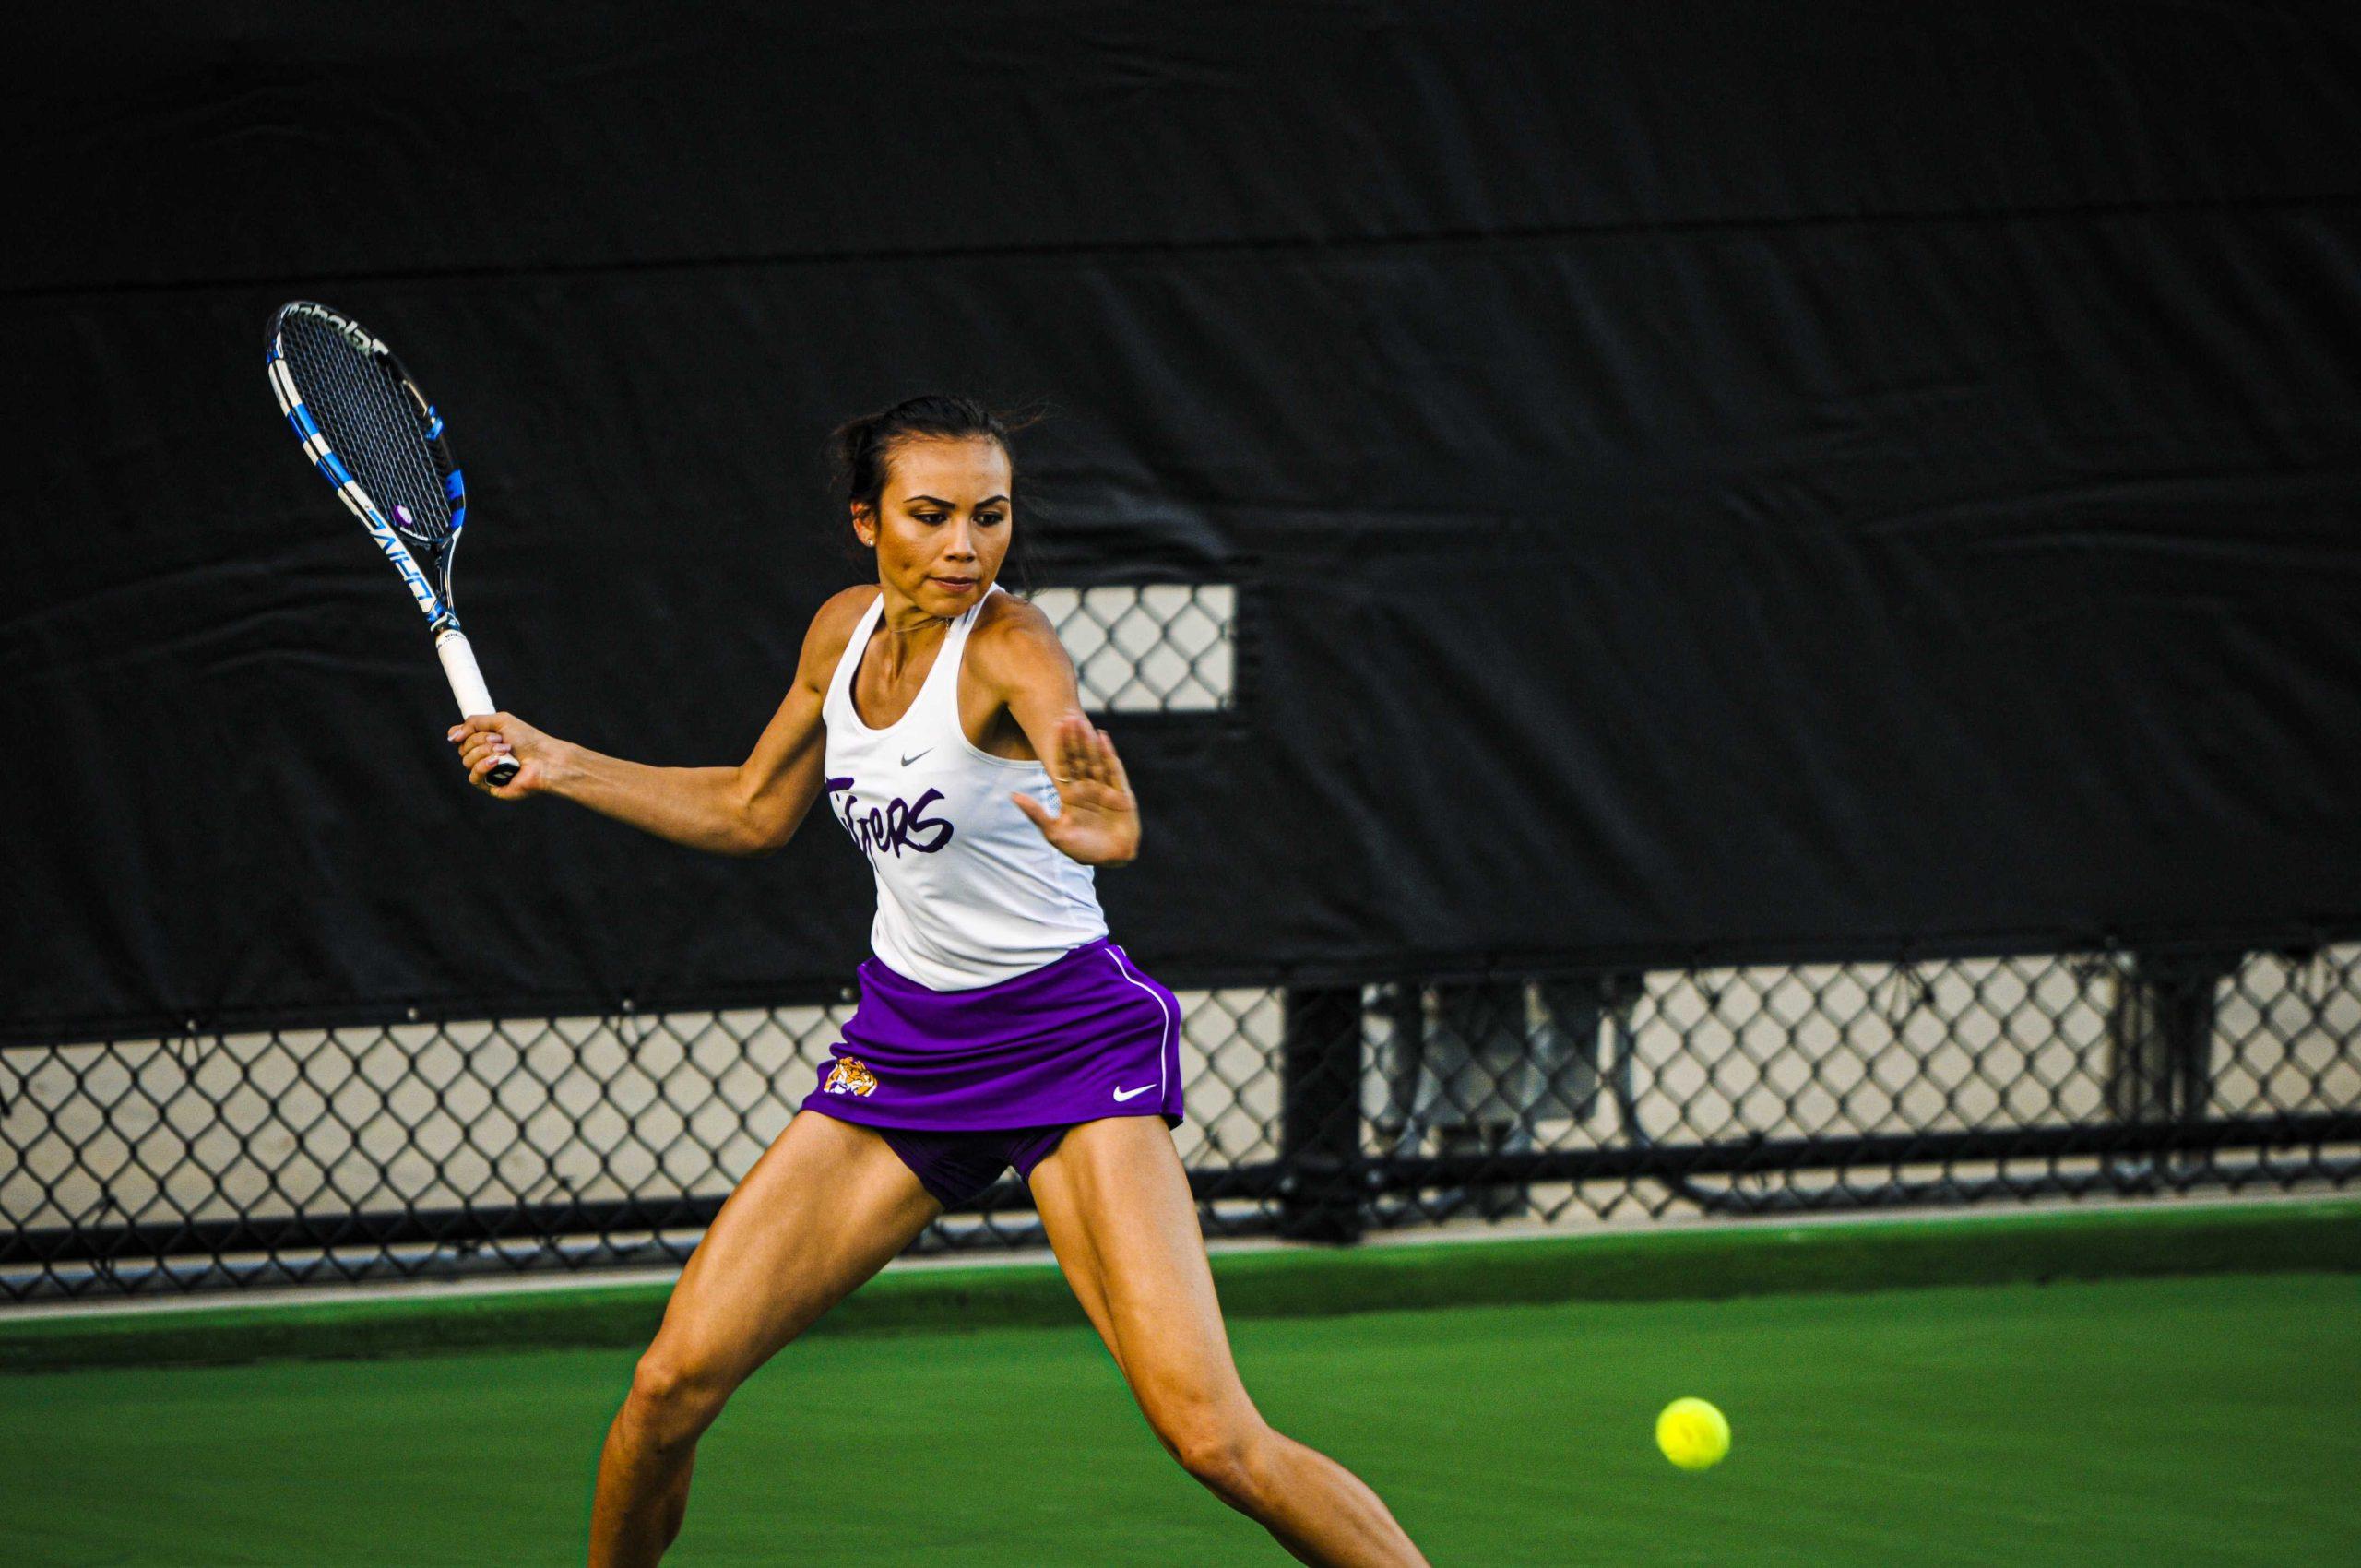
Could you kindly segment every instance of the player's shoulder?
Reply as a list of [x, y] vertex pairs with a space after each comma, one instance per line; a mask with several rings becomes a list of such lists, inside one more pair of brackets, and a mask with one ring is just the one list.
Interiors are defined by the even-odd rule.
[[856, 626], [883, 591], [879, 584], [856, 584], [831, 595], [816, 611], [804, 640], [801, 663], [803, 676], [824, 683], [848, 643]]
[[821, 605], [815, 613], [813, 624], [815, 630], [832, 629], [840, 642], [849, 636], [851, 628], [865, 612], [880, 596], [883, 590], [879, 583], [856, 583], [833, 594]]
[[1038, 606], [1008, 591], [988, 594], [980, 605], [969, 635], [969, 654], [990, 662], [1049, 656], [1064, 657], [1054, 624]]
[[971, 643], [989, 639], [1002, 641], [1044, 637], [1056, 641], [1056, 628], [1049, 617], [1035, 602], [1004, 590], [989, 594], [980, 604], [970, 636]]
[[1049, 616], [1035, 604], [1004, 591], [987, 596], [969, 635], [966, 663], [985, 689], [1006, 700], [1022, 691], [1072, 692], [1077, 676]]

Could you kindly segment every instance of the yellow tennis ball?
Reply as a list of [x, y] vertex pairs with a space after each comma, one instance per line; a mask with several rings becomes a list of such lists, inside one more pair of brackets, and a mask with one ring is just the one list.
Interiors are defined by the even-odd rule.
[[1668, 1404], [1657, 1418], [1655, 1430], [1657, 1445], [1671, 1463], [1687, 1471], [1702, 1471], [1716, 1465], [1727, 1455], [1732, 1436], [1728, 1420], [1715, 1406], [1699, 1397], [1681, 1397]]

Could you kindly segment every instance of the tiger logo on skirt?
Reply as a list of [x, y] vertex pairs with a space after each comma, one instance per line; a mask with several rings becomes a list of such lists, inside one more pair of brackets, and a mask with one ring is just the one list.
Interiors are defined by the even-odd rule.
[[857, 1059], [844, 1058], [835, 1062], [823, 1085], [825, 1092], [866, 1097], [873, 1093], [877, 1087], [877, 1081], [868, 1067]]

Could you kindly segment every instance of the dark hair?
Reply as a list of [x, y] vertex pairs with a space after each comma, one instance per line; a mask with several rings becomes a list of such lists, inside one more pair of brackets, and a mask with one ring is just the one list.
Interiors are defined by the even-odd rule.
[[1010, 433], [1003, 420], [979, 401], [961, 396], [930, 394], [909, 398], [883, 410], [856, 417], [838, 426], [829, 436], [832, 489], [848, 510], [854, 505], [876, 506], [884, 490], [893, 457], [899, 446], [913, 439], [989, 438], [1010, 450]]
[[832, 492], [839, 505], [848, 552], [855, 560], [867, 560], [867, 551], [851, 530], [848, 513], [855, 505], [876, 508], [886, 485], [894, 455], [908, 442], [919, 439], [989, 439], [998, 444], [1010, 459], [1013, 485], [1015, 473], [1012, 434], [1038, 421], [1038, 412], [1005, 417], [974, 398], [928, 393], [845, 422], [830, 434], [827, 446]]

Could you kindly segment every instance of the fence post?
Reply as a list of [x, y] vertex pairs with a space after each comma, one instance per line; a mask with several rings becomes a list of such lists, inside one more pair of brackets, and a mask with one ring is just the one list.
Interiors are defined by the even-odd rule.
[[[2110, 1049], [2105, 1088], [2106, 1106], [2115, 1121], [2130, 1124], [2192, 1123], [2204, 1119], [2213, 1087], [2213, 1059], [2217, 986], [2245, 958], [2243, 951], [2158, 951], [2134, 948], [2119, 976], [2117, 1002], [2106, 1018]], [[2212, 1153], [2193, 1158], [2161, 1150], [2158, 1154], [2108, 1161], [2118, 1179], [2145, 1183], [2157, 1176], [2212, 1162]]]
[[1360, 1153], [1361, 1000], [1359, 987], [1290, 988], [1283, 993], [1279, 1159], [1287, 1179], [1280, 1199], [1279, 1233], [1290, 1239], [1343, 1242], [1358, 1240], [1366, 1224], [1364, 1199], [1351, 1170]]

